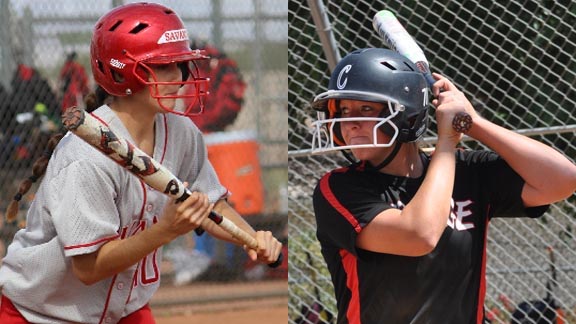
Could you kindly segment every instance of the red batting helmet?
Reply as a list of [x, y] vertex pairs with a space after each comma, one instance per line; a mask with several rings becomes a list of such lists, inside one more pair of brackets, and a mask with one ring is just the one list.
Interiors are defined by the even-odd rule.
[[[207, 95], [208, 79], [199, 77], [194, 61], [207, 58], [203, 51], [190, 49], [188, 34], [181, 20], [173, 10], [162, 5], [149, 3], [133, 3], [115, 8], [99, 19], [94, 28], [91, 44], [91, 62], [92, 70], [96, 83], [113, 96], [125, 96], [139, 91], [149, 86], [151, 95], [159, 101], [161, 107], [168, 111], [185, 115], [192, 115], [191, 108], [195, 102], [200, 102], [200, 113], [203, 108], [203, 97]], [[178, 63], [183, 72], [182, 82], [159, 82], [149, 64], [169, 64]], [[161, 85], [177, 84], [181, 86], [188, 85], [196, 90], [182, 94], [167, 96], [159, 96], [156, 86]], [[162, 105], [161, 100], [168, 98], [192, 98], [191, 103], [183, 112], [173, 110]]]

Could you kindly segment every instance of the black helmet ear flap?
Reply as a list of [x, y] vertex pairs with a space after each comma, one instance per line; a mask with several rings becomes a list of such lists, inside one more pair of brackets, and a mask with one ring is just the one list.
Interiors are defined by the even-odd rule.
[[415, 115], [408, 119], [407, 120], [405, 115], [400, 115], [397, 117], [402, 119], [400, 120], [395, 120], [394, 123], [400, 127], [400, 132], [397, 139], [401, 142], [413, 142], [417, 140], [421, 137], [428, 127], [428, 115], [427, 110], [422, 110], [419, 114]]
[[408, 124], [406, 128], [408, 130], [407, 135], [405, 142], [411, 142], [415, 141], [422, 136], [428, 127], [429, 120], [428, 115], [428, 109], [423, 109], [419, 114], [414, 116], [408, 120]]

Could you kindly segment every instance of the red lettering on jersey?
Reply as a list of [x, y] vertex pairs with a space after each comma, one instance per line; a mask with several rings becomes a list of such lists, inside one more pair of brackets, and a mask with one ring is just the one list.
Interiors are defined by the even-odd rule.
[[130, 230], [130, 234], [128, 235], [132, 236], [142, 231], [146, 228], [146, 220], [140, 220], [133, 223]]
[[120, 238], [123, 239], [132, 236], [146, 228], [146, 221], [144, 220], [135, 220], [130, 224], [128, 225], [123, 227], [120, 231]]
[[[154, 283], [159, 280], [160, 274], [157, 258], [158, 249], [155, 249], [153, 252], [146, 256], [141, 260], [136, 273], [133, 284], [135, 286], [139, 284], [146, 285]], [[123, 239], [136, 234], [146, 229], [148, 221], [144, 220], [134, 220], [131, 224], [124, 227], [120, 230], [120, 237]], [[158, 216], [155, 214], [151, 222], [154, 224], [158, 222]]]
[[[157, 256], [158, 249], [155, 249], [151, 255], [146, 256], [142, 259], [140, 267], [139, 266], [140, 272], [140, 281], [142, 285], [152, 284], [159, 280], [160, 276], [159, 265], [158, 267]], [[159, 221], [156, 215], [152, 218], [152, 223], [155, 224]], [[148, 270], [152, 270], [152, 274], [150, 275]]]
[[127, 232], [127, 227], [123, 227], [120, 232], [120, 239], [122, 239], [126, 238]]

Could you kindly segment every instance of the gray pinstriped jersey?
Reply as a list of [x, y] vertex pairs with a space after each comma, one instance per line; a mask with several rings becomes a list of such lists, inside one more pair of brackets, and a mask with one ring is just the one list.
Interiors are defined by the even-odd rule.
[[[161, 248], [125, 271], [89, 286], [84, 285], [73, 274], [71, 268], [71, 256], [94, 252], [109, 240], [128, 237], [147, 228], [161, 216], [167, 196], [150, 188], [113, 161], [74, 135], [70, 133], [61, 140], [51, 159], [46, 173], [27, 215], [27, 227], [16, 234], [0, 269], [0, 285], [3, 289], [2, 293], [12, 300], [15, 305], [28, 321], [42, 323], [114, 323], [147, 303], [159, 285]], [[188, 118], [171, 114], [160, 114], [156, 117], [154, 158], [159, 161], [178, 177], [191, 183], [191, 189], [207, 193], [212, 203], [226, 195], [227, 191], [219, 182], [214, 170], [207, 159], [206, 149], [200, 132]], [[113, 132], [130, 139], [130, 135], [109, 107], [104, 105], [93, 113], [107, 123]]]

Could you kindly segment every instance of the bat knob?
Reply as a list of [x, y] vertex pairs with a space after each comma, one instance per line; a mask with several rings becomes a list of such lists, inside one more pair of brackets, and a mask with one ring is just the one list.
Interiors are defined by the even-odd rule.
[[76, 106], [73, 106], [66, 109], [62, 115], [62, 123], [65, 127], [67, 129], [72, 131], [76, 129], [84, 123], [85, 116], [84, 115], [84, 111]]
[[458, 112], [453, 119], [452, 124], [454, 130], [460, 133], [467, 133], [470, 129], [472, 125], [472, 118], [468, 113], [464, 112]]
[[267, 265], [271, 268], [276, 268], [282, 264], [284, 256], [283, 257], [283, 253], [280, 253], [277, 260], [274, 262]]

